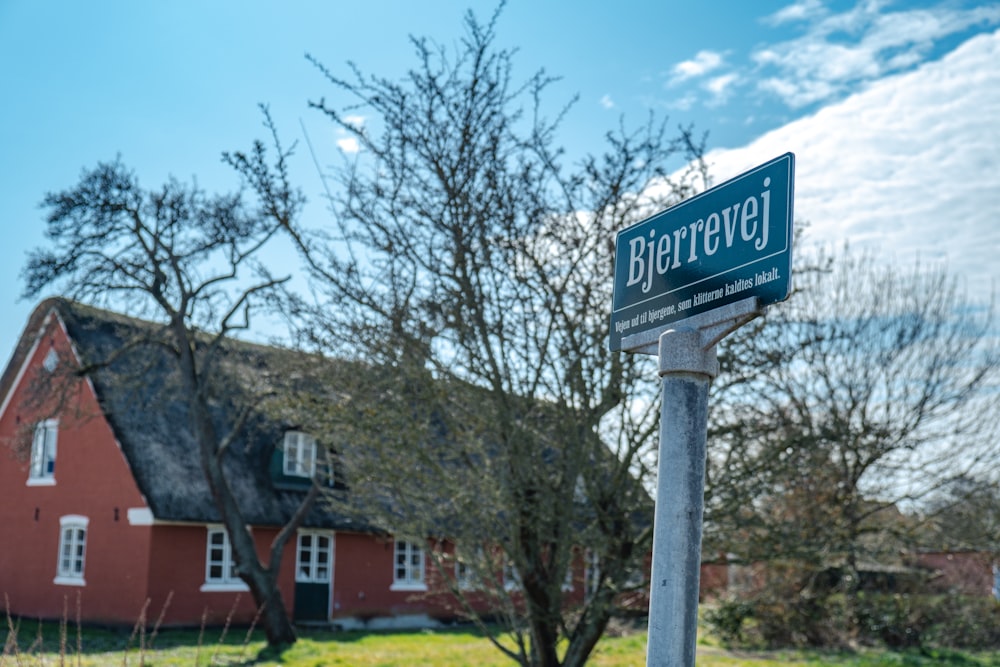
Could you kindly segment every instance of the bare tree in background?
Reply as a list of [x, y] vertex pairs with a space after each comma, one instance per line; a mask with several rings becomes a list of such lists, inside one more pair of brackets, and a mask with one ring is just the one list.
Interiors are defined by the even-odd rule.
[[996, 413], [1000, 350], [991, 307], [969, 299], [947, 273], [935, 267], [887, 268], [871, 257], [845, 253], [830, 262], [823, 258], [815, 264], [829, 269], [800, 272], [796, 279], [798, 291], [789, 302], [736, 334], [723, 351], [723, 373], [715, 385], [711, 431], [706, 543], [747, 563], [797, 564], [794, 577], [784, 570], [789, 605], [801, 604], [796, 621], [818, 632], [805, 640], [822, 644], [825, 631], [819, 575], [836, 570], [840, 591], [851, 594], [858, 589], [860, 570], [898, 561], [901, 547], [910, 544], [915, 523], [899, 514], [950, 481], [994, 467], [997, 454], [997, 422], [983, 416]]
[[937, 550], [956, 550], [975, 551], [992, 555], [994, 559], [1000, 558], [1000, 484], [994, 475], [962, 476], [955, 479], [928, 498], [921, 508], [931, 527], [924, 533], [923, 546]]
[[[619, 229], [689, 195], [705, 184], [699, 147], [686, 129], [669, 139], [663, 126], [652, 122], [637, 132], [609, 132], [607, 152], [567, 171], [555, 137], [566, 108], [547, 118], [542, 99], [554, 79], [541, 71], [519, 82], [513, 75], [513, 52], [495, 47], [496, 16], [485, 26], [469, 13], [460, 44], [453, 52], [424, 39], [413, 39], [417, 64], [399, 81], [354, 72], [346, 79], [319, 65], [339, 102], [320, 101], [314, 105], [361, 147], [358, 156], [333, 173], [335, 230], [322, 237], [291, 229], [312, 268], [316, 305], [301, 304], [311, 342], [329, 353], [362, 356], [369, 370], [339, 389], [344, 399], [330, 415], [354, 434], [342, 456], [353, 499], [397, 538], [432, 544], [440, 576], [450, 583], [458, 611], [482, 622], [483, 600], [505, 620], [506, 638], [491, 635], [498, 649], [523, 665], [583, 665], [619, 604], [638, 587], [650, 547], [651, 503], [647, 492], [656, 423], [655, 374], [644, 361], [607, 350], [615, 234]], [[267, 183], [268, 173], [243, 164], [249, 183]], [[691, 170], [671, 182], [667, 172], [693, 162]], [[662, 181], [656, 195], [637, 196], [656, 179]]]
[[[75, 187], [46, 195], [48, 246], [33, 251], [24, 270], [26, 297], [33, 297], [49, 287], [62, 287], [71, 298], [110, 307], [134, 317], [148, 317], [154, 323], [105, 359], [91, 360], [81, 373], [98, 372], [124, 357], [166, 352], [178, 389], [188, 398], [190, 422], [187, 426], [197, 443], [201, 466], [230, 539], [238, 571], [262, 611], [261, 622], [271, 646], [295, 642], [295, 634], [277, 583], [283, 548], [317, 494], [316, 483], [273, 541], [266, 561], [259, 558], [243, 512], [233, 494], [223, 464], [229, 445], [238, 440], [263, 395], [236, 407], [230, 430], [220, 431], [213, 419], [211, 403], [220, 399], [220, 383], [224, 381], [226, 340], [235, 332], [244, 331], [285, 278], [272, 277], [260, 261], [261, 249], [296, 215], [302, 200], [286, 182], [285, 153], [278, 147], [274, 162], [267, 164], [274, 174], [266, 210], [246, 201], [241, 194], [212, 195], [172, 180], [156, 191], [143, 189], [134, 174], [118, 161], [102, 164], [84, 172]], [[263, 144], [258, 142], [246, 158], [260, 165], [269, 159]], [[143, 382], [142, 376], [125, 381]]]

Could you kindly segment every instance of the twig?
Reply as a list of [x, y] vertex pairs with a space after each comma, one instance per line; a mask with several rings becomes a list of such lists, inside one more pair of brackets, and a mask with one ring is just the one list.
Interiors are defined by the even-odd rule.
[[194, 664], [199, 664], [200, 652], [203, 644], [203, 640], [206, 623], [207, 621], [208, 607], [206, 606], [203, 610], [197, 644], [197, 646]]
[[219, 650], [224, 641], [235, 613], [241, 597], [241, 593], [237, 593], [232, 606], [227, 616], [222, 632], [218, 641], [217, 642], [210, 662], [214, 664]]
[[77, 667], [82, 667], [82, 630], [81, 593], [78, 589], [76, 592], [76, 617], [77, 639]]
[[173, 594], [174, 594], [172, 589], [168, 594], [152, 630], [147, 647], [151, 649], [153, 648], [153, 644], [163, 621], [167, 610], [172, 600]]
[[[128, 652], [136, 636], [142, 627], [143, 636], [140, 643], [144, 640], [144, 632], [147, 609], [151, 600], [147, 598], [142, 608], [139, 616], [123, 652], [123, 659], [122, 666], [126, 667], [128, 663]], [[140, 665], [142, 660], [142, 652], [140, 647]]]
[[22, 666], [17, 639], [18, 630], [20, 623], [15, 627], [10, 612], [10, 607], [9, 598], [6, 591], [4, 595], [6, 612], [8, 627], [8, 635], [4, 647], [3, 653], [0, 657], [0, 667], [4, 663], [3, 657], [11, 654], [11, 649], [18, 667]]
[[259, 606], [252, 621], [244, 640], [243, 646], [240, 655], [240, 659], [243, 659], [247, 648], [251, 640], [253, 633], [266, 605], [266, 602]]

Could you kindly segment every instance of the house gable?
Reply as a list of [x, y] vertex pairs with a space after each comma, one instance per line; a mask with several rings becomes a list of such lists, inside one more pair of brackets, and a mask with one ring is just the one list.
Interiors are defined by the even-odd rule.
[[[60, 609], [65, 597], [79, 594], [98, 618], [134, 617], [146, 590], [144, 559], [148, 548], [148, 529], [130, 526], [129, 515], [149, 511], [108, 421], [104, 418], [92, 383], [73, 375], [77, 360], [72, 343], [58, 313], [45, 303], [33, 315], [0, 382], [3, 392], [0, 413], [0, 488], [4, 488], [4, 502], [0, 506], [0, 591], [8, 596], [12, 609], [23, 615], [50, 616], [53, 609]], [[45, 466], [38, 465], [37, 453], [45, 450], [52, 456]], [[44, 425], [52, 443], [39, 439], [39, 424]]]

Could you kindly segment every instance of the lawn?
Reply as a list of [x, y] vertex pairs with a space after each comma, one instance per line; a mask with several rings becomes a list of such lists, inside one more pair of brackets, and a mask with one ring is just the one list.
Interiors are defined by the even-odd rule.
[[[472, 630], [372, 633], [305, 630], [296, 644], [278, 656], [261, 655], [266, 646], [259, 632], [248, 638], [245, 630], [232, 630], [225, 634], [218, 628], [201, 633], [196, 630], [163, 630], [154, 637], [133, 635], [123, 631], [84, 629], [78, 637], [76, 628], [66, 628], [65, 639], [58, 623], [45, 624], [24, 620], [18, 627], [16, 649], [9, 640], [9, 627], [0, 628], [0, 641], [4, 648], [0, 656], [0, 667], [142, 665], [161, 667], [201, 665], [251, 665], [283, 667], [324, 667], [328, 666], [377, 667], [426, 665], [484, 667], [512, 665], [480, 634]], [[814, 667], [918, 667], [947, 664], [956, 667], [1000, 666], [1000, 652], [977, 654], [950, 652], [906, 652], [868, 651], [856, 653], [825, 653], [813, 651], [751, 652], [730, 651], [704, 640], [699, 644], [698, 667], [772, 667], [790, 665]], [[624, 667], [644, 664], [645, 633], [637, 633], [603, 639], [589, 663], [598, 667]]]

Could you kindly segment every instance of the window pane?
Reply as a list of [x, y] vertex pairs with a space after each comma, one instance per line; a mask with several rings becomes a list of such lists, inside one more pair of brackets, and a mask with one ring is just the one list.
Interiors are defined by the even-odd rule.
[[29, 478], [49, 478], [53, 477], [56, 451], [57, 422], [49, 420], [36, 425], [32, 442], [29, 474]]
[[64, 524], [61, 531], [58, 552], [59, 556], [57, 562], [57, 576], [83, 580], [84, 562], [86, 538], [86, 529], [76, 525], [68, 525]]
[[228, 536], [224, 529], [211, 529], [208, 533], [206, 553], [206, 581], [213, 583], [234, 583], [238, 581], [235, 565]]

